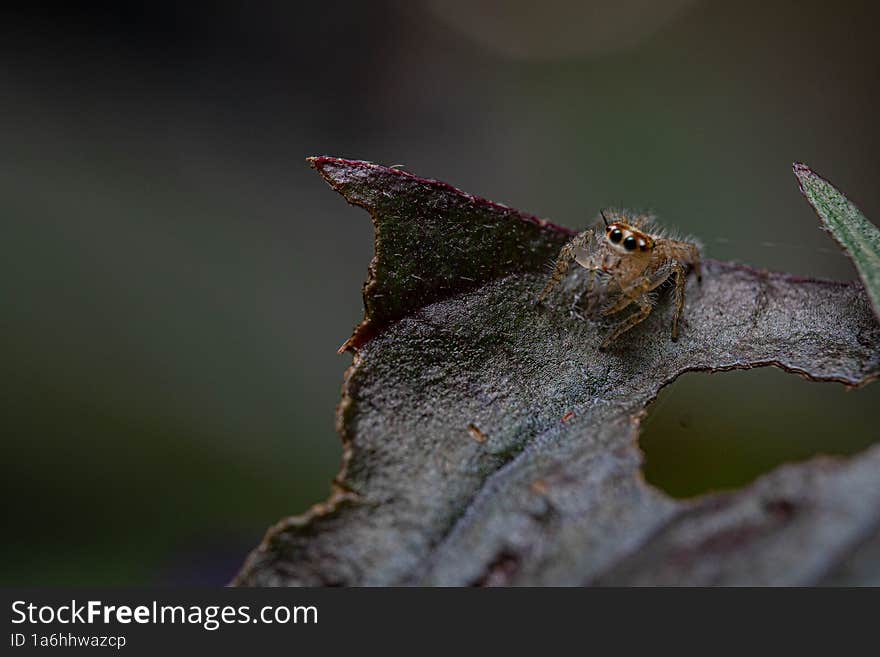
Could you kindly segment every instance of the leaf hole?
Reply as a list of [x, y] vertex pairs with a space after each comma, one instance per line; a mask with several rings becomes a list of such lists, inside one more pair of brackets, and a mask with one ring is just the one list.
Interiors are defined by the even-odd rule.
[[[674, 497], [686, 498], [717, 491], [739, 488], [784, 463], [804, 461], [819, 455], [848, 456], [861, 451], [880, 440], [876, 409], [880, 407], [880, 384], [850, 391], [840, 384], [813, 382], [772, 367], [758, 369], [711, 373], [687, 372], [661, 391], [642, 424], [639, 443], [644, 455], [643, 471], [646, 481]], [[793, 511], [782, 501], [773, 510], [782, 515], [790, 515]]]

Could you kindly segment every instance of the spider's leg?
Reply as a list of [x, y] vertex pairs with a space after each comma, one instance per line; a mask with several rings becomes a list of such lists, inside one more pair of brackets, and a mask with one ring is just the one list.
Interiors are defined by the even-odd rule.
[[564, 278], [574, 259], [574, 250], [571, 242], [562, 247], [549, 279], [537, 298], [537, 302], [542, 301], [551, 290]]
[[692, 245], [691, 248], [691, 264], [695, 272], [698, 284], [702, 282], [702, 275], [700, 261], [700, 256], [699, 251], [697, 247]]
[[674, 341], [678, 339], [678, 322], [683, 312], [685, 296], [686, 272], [682, 263], [676, 262], [673, 265], [673, 272], [675, 276], [675, 309], [672, 322], [672, 330], [671, 339]]
[[568, 272], [568, 269], [574, 261], [575, 254], [575, 250], [579, 248], [584, 248], [589, 240], [589, 233], [585, 231], [573, 239], [560, 250], [559, 254], [550, 277], [537, 299], [539, 303], [549, 294], [551, 290], [559, 284]]
[[665, 282], [669, 279], [673, 272], [672, 270], [668, 270], [664, 272], [647, 287], [643, 292], [650, 292], [654, 290]]
[[639, 296], [653, 288], [650, 281], [647, 277], [641, 276], [628, 286], [621, 286], [620, 297], [616, 303], [602, 310], [601, 315], [610, 315], [622, 311], [637, 300]]
[[689, 264], [693, 269], [697, 279], [698, 283], [701, 283], [702, 277], [699, 248], [695, 244], [686, 242], [675, 242], [673, 251], [671, 254], [671, 259], [678, 260], [685, 264]]
[[605, 339], [599, 347], [600, 350], [606, 350], [615, 339], [641, 322], [649, 315], [653, 307], [651, 303], [650, 298], [646, 295], [641, 295], [635, 301], [639, 304], [640, 308], [637, 312], [633, 313], [620, 323], [615, 328]]
[[601, 310], [601, 315], [605, 316], [617, 313], [625, 309], [636, 300], [632, 297], [625, 294], [621, 294], [617, 302]]

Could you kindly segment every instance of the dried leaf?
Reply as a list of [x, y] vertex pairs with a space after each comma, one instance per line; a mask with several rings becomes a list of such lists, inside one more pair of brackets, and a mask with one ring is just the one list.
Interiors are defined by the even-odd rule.
[[535, 585], [651, 583], [680, 584], [750, 584], [859, 583], [877, 576], [878, 567], [868, 559], [880, 536], [880, 446], [851, 459], [821, 459], [780, 468], [739, 491], [681, 502], [643, 482], [637, 436], [646, 405], [681, 372], [774, 366], [817, 380], [860, 386], [880, 374], [880, 330], [861, 285], [812, 280], [715, 261], [706, 261], [702, 286], [690, 279], [684, 325], [678, 342], [669, 341], [670, 302], [664, 298], [651, 316], [607, 352], [597, 351], [606, 326], [571, 314], [572, 294], [586, 281], [582, 271], [575, 271], [543, 307], [531, 304], [546, 275], [545, 266], [572, 232], [500, 205], [470, 196], [447, 185], [369, 163], [324, 157], [311, 160], [318, 172], [350, 202], [368, 209], [376, 227], [376, 253], [364, 291], [366, 318], [345, 347], [354, 352], [337, 415], [345, 457], [330, 500], [273, 527], [236, 578], [239, 585]]

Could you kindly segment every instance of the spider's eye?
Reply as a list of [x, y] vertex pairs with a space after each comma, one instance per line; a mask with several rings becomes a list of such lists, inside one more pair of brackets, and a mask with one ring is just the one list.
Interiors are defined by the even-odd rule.
[[641, 240], [638, 240], [638, 246], [641, 251], [646, 251], [648, 248], [647, 242], [643, 239], [639, 239]]
[[623, 241], [623, 245], [626, 250], [631, 251], [635, 249], [637, 245], [637, 241], [634, 236], [630, 235]]
[[613, 228], [609, 233], [609, 238], [612, 243], [618, 243], [622, 240], [623, 236], [621, 229], [617, 228]]

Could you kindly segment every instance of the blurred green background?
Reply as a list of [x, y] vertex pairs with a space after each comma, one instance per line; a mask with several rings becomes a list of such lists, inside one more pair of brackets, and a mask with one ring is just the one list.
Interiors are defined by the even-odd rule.
[[[304, 164], [308, 155], [326, 154], [392, 163], [575, 228], [605, 205], [651, 208], [668, 223], [702, 238], [708, 256], [807, 275], [849, 280], [855, 276], [799, 195], [789, 164], [800, 159], [830, 178], [872, 218], [880, 217], [880, 132], [875, 121], [880, 91], [874, 3], [652, 0], [291, 3], [32, 3], [0, 10], [0, 214], [3, 224], [3, 464], [4, 524], [0, 584], [224, 584], [270, 524], [323, 498], [341, 457], [333, 413], [348, 358], [334, 353], [362, 314], [360, 289], [373, 248], [368, 215], [347, 205]], [[778, 462], [848, 445], [850, 452], [879, 437], [867, 414], [878, 407], [877, 385], [854, 393], [775, 372], [711, 375], [712, 413], [697, 373], [664, 390], [644, 436], [648, 478], [682, 495], [740, 483]]]

